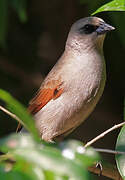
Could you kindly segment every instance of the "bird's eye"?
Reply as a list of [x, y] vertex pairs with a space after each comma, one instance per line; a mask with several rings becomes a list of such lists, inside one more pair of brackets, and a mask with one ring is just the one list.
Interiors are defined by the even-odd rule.
[[90, 34], [95, 31], [95, 30], [99, 27], [91, 24], [87, 24], [81, 28], [80, 27], [80, 31], [81, 33]]

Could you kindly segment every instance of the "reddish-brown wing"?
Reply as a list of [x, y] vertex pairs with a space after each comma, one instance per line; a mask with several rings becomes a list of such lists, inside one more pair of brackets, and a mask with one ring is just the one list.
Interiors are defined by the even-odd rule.
[[[45, 106], [50, 100], [58, 98], [63, 92], [62, 84], [64, 84], [59, 80], [52, 80], [50, 81], [49, 81], [45, 84], [43, 86], [38, 92], [36, 96], [31, 100], [29, 104], [28, 111], [33, 114], [37, 113], [37, 112]], [[17, 127], [16, 132], [18, 132], [21, 128], [21, 124], [19, 123]]]
[[30, 113], [34, 114], [36, 113], [46, 105], [51, 99], [55, 99], [59, 97], [62, 93], [63, 92], [63, 88], [61, 88], [62, 83], [58, 83], [60, 82], [56, 80], [52, 80], [54, 81], [48, 82], [46, 86], [43, 87], [45, 88], [40, 89], [36, 96], [31, 100], [29, 105], [28, 110]]

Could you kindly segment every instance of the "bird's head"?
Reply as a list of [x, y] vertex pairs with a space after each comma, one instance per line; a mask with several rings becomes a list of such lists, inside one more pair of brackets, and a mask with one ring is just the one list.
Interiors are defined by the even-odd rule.
[[105, 36], [106, 33], [110, 31], [115, 29], [115, 28], [108, 24], [104, 22], [101, 18], [95, 17], [85, 17], [87, 18], [83, 18], [75, 22], [72, 26], [70, 30], [67, 42], [67, 44], [79, 48], [80, 45], [80, 48], [90, 48], [94, 47], [97, 48], [102, 49], [103, 43]]

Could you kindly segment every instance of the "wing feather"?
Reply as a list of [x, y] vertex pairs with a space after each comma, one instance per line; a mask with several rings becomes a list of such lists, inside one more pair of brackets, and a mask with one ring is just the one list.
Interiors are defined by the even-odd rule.
[[[47, 81], [46, 84], [43, 84], [39, 91], [37, 93], [35, 97], [30, 101], [29, 105], [28, 110], [31, 114], [35, 114], [36, 113], [46, 105], [50, 100], [58, 98], [63, 92], [64, 88], [63, 90], [62, 85], [63, 83], [59, 80], [50, 80], [52, 81]], [[21, 128], [21, 124], [19, 123], [17, 127], [16, 132], [18, 132]]]

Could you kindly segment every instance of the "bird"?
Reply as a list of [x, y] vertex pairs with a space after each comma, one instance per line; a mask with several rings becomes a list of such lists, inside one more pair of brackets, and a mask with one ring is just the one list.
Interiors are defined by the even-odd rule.
[[100, 18], [93, 16], [90, 17], [86, 17], [76, 21], [71, 27], [67, 39], [64, 51], [59, 59], [42, 83], [40, 87], [35, 96], [29, 103], [28, 111], [33, 115], [35, 122], [36, 127], [38, 130], [40, 136], [44, 141], [51, 142], [61, 140], [75, 129], [91, 114], [99, 100], [103, 92], [105, 84], [106, 78], [106, 68], [103, 51], [103, 44], [105, 37], [106, 33], [116, 28], [108, 24]]

